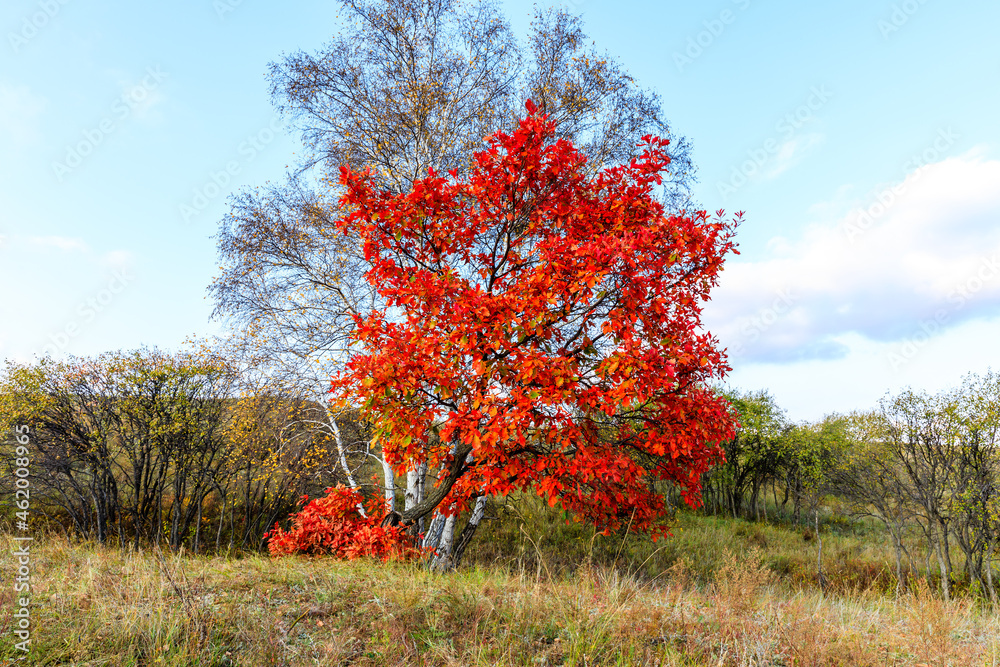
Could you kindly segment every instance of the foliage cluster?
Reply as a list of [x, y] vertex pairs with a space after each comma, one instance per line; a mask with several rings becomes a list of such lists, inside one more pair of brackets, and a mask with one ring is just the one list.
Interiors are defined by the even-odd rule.
[[[200, 550], [210, 546], [260, 549], [262, 533], [278, 519], [286, 517], [302, 493], [315, 493], [343, 479], [336, 474], [335, 451], [326, 430], [314, 427], [325, 416], [322, 406], [255, 390], [242, 382], [242, 373], [217, 356], [204, 354], [170, 354], [144, 350], [57, 362], [47, 359], [31, 364], [9, 363], [0, 375], [0, 428], [7, 435], [15, 425], [30, 427], [32, 508], [77, 534], [106, 543], [157, 544]], [[2, 448], [4, 465], [13, 466], [13, 448], [8, 440]]]
[[374, 188], [369, 175], [342, 170], [346, 216], [337, 224], [362, 240], [370, 280], [387, 304], [356, 316], [356, 348], [332, 388], [344, 406], [358, 400], [362, 415], [373, 423], [385, 459], [399, 473], [425, 466], [440, 474], [437, 486], [400, 516], [407, 525], [437, 510], [448, 516], [470, 507], [473, 499], [530, 489], [605, 533], [623, 527], [663, 534], [664, 502], [653, 483], [669, 480], [682, 489], [685, 500], [697, 505], [700, 478], [721, 456], [715, 444], [729, 436], [733, 423], [725, 402], [705, 385], [729, 369], [712, 336], [698, 332], [701, 305], [731, 249], [735, 223], [704, 214], [668, 215], [650, 193], [669, 163], [664, 140], [646, 136], [641, 155], [629, 164], [586, 175], [586, 158], [567, 141], [556, 139], [556, 125], [528, 102], [528, 115], [512, 134], [496, 133], [477, 156], [467, 181], [434, 176], [414, 182], [412, 192], [397, 196]]
[[367, 502], [359, 492], [342, 486], [327, 488], [325, 496], [309, 501], [307, 496], [302, 499], [303, 508], [291, 516], [291, 528], [285, 532], [278, 523], [264, 536], [268, 541], [268, 551], [274, 556], [298, 554], [327, 555], [343, 559], [374, 557], [382, 560], [414, 558], [420, 553], [412, 544], [412, 540], [401, 527], [383, 526], [386, 508], [381, 499]]
[[742, 392], [730, 389], [725, 395], [739, 424], [734, 436], [721, 444], [726, 460], [704, 476], [703, 484], [706, 512], [760, 520], [767, 519], [768, 505], [765, 501], [768, 490], [772, 493], [774, 507], [783, 514], [790, 514], [792, 521], [801, 522], [804, 513], [814, 511], [824, 495], [830, 492], [829, 476], [839, 458], [850, 445], [845, 416], [832, 415], [817, 423], [792, 424], [788, 422], [783, 411], [766, 391]]

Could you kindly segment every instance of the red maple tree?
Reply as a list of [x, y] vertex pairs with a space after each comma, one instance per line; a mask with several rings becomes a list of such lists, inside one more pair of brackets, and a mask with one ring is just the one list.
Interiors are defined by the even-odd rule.
[[527, 102], [528, 115], [512, 133], [491, 136], [465, 181], [432, 173], [403, 195], [377, 190], [369, 174], [341, 168], [345, 215], [337, 224], [363, 242], [369, 279], [388, 307], [356, 317], [356, 347], [345, 368], [331, 383], [336, 400], [345, 404], [360, 398], [362, 414], [373, 423], [385, 457], [400, 473], [422, 462], [441, 474], [422, 502], [396, 517], [407, 525], [434, 510], [459, 513], [474, 497], [530, 490], [606, 532], [624, 526], [662, 535], [665, 503], [654, 482], [668, 480], [680, 486], [689, 504], [700, 503], [700, 476], [723, 457], [718, 442], [733, 436], [733, 422], [726, 402], [707, 386], [730, 370], [713, 336], [700, 330], [701, 307], [715, 283], [741, 215], [725, 221], [722, 212], [669, 215], [653, 195], [669, 162], [665, 140], [646, 136], [638, 159], [588, 178], [583, 154], [556, 136], [554, 123]]

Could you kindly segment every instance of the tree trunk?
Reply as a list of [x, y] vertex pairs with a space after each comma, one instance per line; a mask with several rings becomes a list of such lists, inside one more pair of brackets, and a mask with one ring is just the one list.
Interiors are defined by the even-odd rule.
[[450, 491], [454, 484], [466, 469], [466, 458], [472, 450], [471, 445], [463, 443], [455, 446], [452, 461], [446, 477], [440, 480], [437, 486], [432, 489], [422, 500], [412, 507], [405, 509], [401, 516], [397, 513], [387, 516], [388, 522], [394, 525], [401, 523], [412, 526], [419, 519], [433, 512]]
[[407, 470], [406, 487], [404, 498], [404, 511], [410, 510], [418, 504], [420, 500], [419, 495], [419, 483], [420, 465], [416, 466], [418, 467]]
[[421, 546], [426, 549], [436, 549], [439, 544], [444, 522], [444, 518], [440, 513], [436, 513], [432, 518], [424, 537]]
[[391, 465], [383, 460], [382, 462], [384, 481], [384, 495], [388, 512], [394, 512], [396, 508], [395, 495], [395, 491], [394, 472]]
[[946, 570], [949, 582], [949, 590], [950, 588], [950, 580], [953, 569], [952, 560], [950, 556], [950, 532], [947, 523], [943, 522], [940, 522], [942, 536], [940, 541], [943, 548], [943, 553]]
[[440, 542], [430, 568], [435, 571], [442, 572], [452, 569], [453, 565], [452, 551], [454, 536], [455, 525], [457, 516], [454, 514], [449, 516], [444, 520], [442, 533]]
[[816, 534], [818, 549], [817, 558], [817, 565], [818, 581], [822, 592], [826, 592], [826, 581], [822, 571], [822, 540], [820, 532], [820, 528], [818, 518], [818, 507], [814, 512]]
[[[404, 512], [409, 511], [416, 507], [424, 500], [425, 490], [425, 484], [428, 467], [426, 461], [419, 464], [415, 467], [407, 471], [406, 489], [404, 495]], [[424, 517], [420, 516], [412, 527], [412, 534], [424, 533], [425, 526]]]
[[[339, 461], [349, 484], [352, 489], [358, 489], [358, 484], [354, 478], [346, 457], [346, 449], [343, 443], [341, 432], [336, 422], [336, 416], [328, 411], [327, 413], [328, 422], [334, 435], [334, 438], [338, 453]], [[363, 509], [361, 514], [364, 515]]]
[[896, 588], [896, 594], [897, 598], [900, 597], [904, 585], [903, 581], [902, 558], [902, 550], [901, 539], [894, 532], [890, 532], [893, 543], [895, 557], [897, 581]]
[[[422, 502], [425, 496], [427, 475], [429, 470], [428, 463], [425, 461], [420, 464], [418, 471], [417, 486], [417, 496], [418, 502]], [[420, 517], [417, 521], [417, 527], [418, 531], [423, 532], [425, 528], [426, 517]]]
[[477, 499], [468, 522], [460, 535], [455, 547], [453, 557], [453, 565], [457, 568], [460, 564], [466, 548], [473, 538], [476, 531], [485, 514], [486, 505], [488, 500], [487, 496], [481, 496]]
[[994, 611], [996, 611], [998, 602], [997, 594], [994, 586], [992, 568], [993, 553], [995, 544], [993, 540], [990, 540], [985, 560], [985, 574], [987, 587]]
[[934, 539], [934, 553], [937, 559], [941, 576], [941, 585], [943, 596], [946, 601], [950, 601], [950, 584], [949, 575], [940, 538]]

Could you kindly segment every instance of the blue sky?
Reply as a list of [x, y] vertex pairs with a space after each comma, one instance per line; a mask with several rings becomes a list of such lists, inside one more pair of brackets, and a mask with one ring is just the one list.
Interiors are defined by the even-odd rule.
[[[886, 392], [909, 386], [933, 391], [956, 384], [964, 373], [1000, 369], [1000, 68], [1000, 3], [968, 0], [844, 1], [836, 3], [742, 0], [690, 3], [571, 0], [597, 45], [616, 57], [642, 85], [657, 91], [675, 131], [692, 139], [699, 178], [695, 196], [708, 209], [746, 210], [739, 246], [705, 312], [705, 323], [731, 351], [733, 386], [770, 389], [793, 420], [872, 406]], [[154, 4], [106, 0], [6, 0], [0, 12], [0, 357], [27, 360], [44, 353], [86, 355], [147, 345], [177, 350], [186, 338], [220, 333], [204, 291], [218, 268], [213, 233], [227, 209], [226, 197], [240, 188], [280, 180], [298, 148], [269, 105], [266, 64], [293, 50], [316, 51], [338, 30], [334, 1], [191, 0]], [[501, 3], [519, 34], [526, 34], [533, 3], [509, 0]]]

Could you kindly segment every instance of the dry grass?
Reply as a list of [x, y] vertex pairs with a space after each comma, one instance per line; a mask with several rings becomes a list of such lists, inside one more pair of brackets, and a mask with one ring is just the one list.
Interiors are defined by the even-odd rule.
[[[967, 601], [945, 603], [925, 589], [899, 601], [873, 590], [846, 597], [793, 588], [777, 579], [762, 550], [717, 554], [721, 564], [710, 581], [702, 581], [685, 558], [653, 582], [602, 566], [583, 567], [571, 576], [546, 577], [543, 568], [515, 573], [499, 568], [478, 568], [442, 576], [409, 565], [256, 557], [233, 559], [133, 553], [74, 544], [53, 536], [35, 544], [34, 641], [28, 664], [71, 665], [633, 665], [1000, 665], [1000, 621]], [[4, 614], [0, 629], [0, 662], [9, 663], [18, 657], [11, 634], [12, 587], [5, 585], [0, 600]], [[2, 558], [4, 581], [13, 580], [12, 558]], [[0, 536], [0, 550], [10, 554], [12, 541]]]
[[[647, 538], [632, 535], [625, 539], [618, 535], [603, 537], [594, 533], [592, 528], [579, 524], [567, 524], [564, 516], [535, 497], [525, 496], [511, 500], [507, 509], [497, 512], [500, 516], [479, 530], [483, 534], [471, 546], [465, 562], [486, 567], [502, 566], [511, 572], [539, 572], [559, 577], [570, 577], [582, 563], [588, 562], [607, 567], [616, 567], [655, 582], [679, 560], [684, 558], [691, 578], [705, 584], [712, 582], [729, 549], [741, 554], [756, 550], [770, 570], [786, 584], [794, 588], [816, 587], [817, 543], [811, 527], [757, 523], [739, 519], [705, 516], [688, 512], [680, 513], [672, 529], [673, 537], [654, 543]], [[829, 592], [851, 595], [873, 589], [888, 593], [895, 592], [891, 544], [881, 525], [826, 516], [823, 527], [823, 564]], [[919, 558], [923, 552], [918, 544], [908, 544], [911, 553]]]

